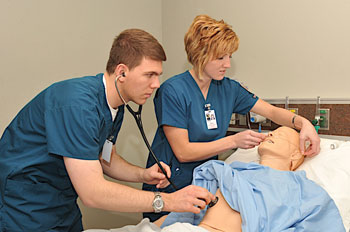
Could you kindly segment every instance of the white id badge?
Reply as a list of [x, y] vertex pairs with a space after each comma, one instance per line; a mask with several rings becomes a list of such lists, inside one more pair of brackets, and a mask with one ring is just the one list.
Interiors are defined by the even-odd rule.
[[205, 116], [208, 130], [209, 129], [215, 129], [217, 128], [217, 124], [215, 115], [215, 111], [213, 110], [206, 110], [205, 112]]
[[113, 143], [111, 141], [107, 140], [106, 140], [103, 147], [102, 154], [102, 159], [103, 159], [109, 163], [110, 161], [112, 149]]

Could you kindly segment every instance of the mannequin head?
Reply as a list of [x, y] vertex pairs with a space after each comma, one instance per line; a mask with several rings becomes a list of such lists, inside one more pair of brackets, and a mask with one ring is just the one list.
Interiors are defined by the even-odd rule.
[[287, 170], [292, 171], [296, 169], [303, 162], [304, 158], [300, 151], [299, 146], [299, 133], [293, 129], [288, 127], [282, 126], [273, 131], [269, 133], [265, 140], [260, 144], [258, 148], [258, 152], [260, 156], [260, 163], [275, 169], [282, 170]]

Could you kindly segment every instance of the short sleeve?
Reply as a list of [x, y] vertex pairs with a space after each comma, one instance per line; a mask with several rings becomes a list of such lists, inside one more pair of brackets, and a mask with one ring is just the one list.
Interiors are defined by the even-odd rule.
[[63, 156], [81, 159], [93, 160], [98, 159], [99, 151], [99, 138], [98, 134], [99, 130], [100, 120], [98, 116], [99, 114], [95, 111], [75, 106], [69, 106], [53, 109], [45, 112], [45, 121], [47, 141], [48, 148], [48, 152]]
[[259, 98], [255, 95], [244, 88], [237, 82], [235, 82], [235, 86], [234, 88], [237, 94], [236, 93], [236, 98], [234, 101], [234, 111], [233, 113], [245, 114], [248, 113], [255, 104]]
[[166, 125], [172, 126], [180, 128], [187, 128], [187, 117], [186, 102], [184, 97], [181, 97], [181, 92], [175, 90], [173, 86], [169, 85], [163, 85], [157, 92], [154, 100], [154, 104], [157, 120], [159, 126]]

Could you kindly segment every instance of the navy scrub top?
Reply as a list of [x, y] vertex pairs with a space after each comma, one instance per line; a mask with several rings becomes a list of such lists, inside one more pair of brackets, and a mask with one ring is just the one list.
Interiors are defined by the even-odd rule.
[[[212, 79], [208, 92], [206, 100], [200, 89], [188, 70], [169, 79], [163, 83], [157, 92], [154, 99], [155, 112], [157, 117], [158, 127], [152, 144], [152, 148], [158, 159], [170, 165], [172, 174], [171, 178], [174, 183], [179, 189], [191, 184], [192, 180], [192, 173], [194, 168], [210, 159], [195, 162], [180, 163], [174, 154], [169, 144], [162, 128], [163, 124], [179, 128], [188, 129], [189, 142], [207, 142], [216, 140], [224, 137], [228, 129], [232, 113], [246, 114], [255, 104], [258, 98], [244, 88], [237, 82], [226, 77], [219, 81]], [[208, 129], [205, 114], [205, 105], [210, 103], [210, 109], [215, 111], [217, 125], [217, 129]], [[153, 185], [144, 184], [142, 189], [155, 191], [156, 187]], [[152, 166], [155, 162], [149, 154], [147, 163], [147, 167]], [[170, 185], [166, 188], [160, 190], [166, 192], [173, 192], [174, 188]], [[212, 159], [217, 159], [217, 155], [211, 158]]]
[[[0, 231], [82, 231], [81, 213], [76, 203], [77, 196], [64, 165], [63, 156], [79, 159], [90, 160], [97, 160], [106, 139], [113, 127], [112, 117], [106, 98], [103, 80], [103, 74], [72, 79], [56, 83], [44, 90], [25, 106], [6, 129], [0, 140]], [[115, 139], [123, 122], [124, 106], [120, 106], [118, 110], [115, 127]]]

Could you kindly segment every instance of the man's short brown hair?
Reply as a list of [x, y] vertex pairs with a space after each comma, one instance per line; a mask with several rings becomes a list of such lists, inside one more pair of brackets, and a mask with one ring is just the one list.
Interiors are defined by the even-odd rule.
[[125, 64], [130, 70], [134, 68], [140, 64], [143, 58], [147, 58], [158, 61], [166, 61], [166, 56], [163, 48], [159, 42], [149, 33], [143, 30], [139, 29], [127, 29], [122, 32], [116, 37], [114, 41], [111, 49], [109, 58], [106, 69], [109, 74], [113, 74], [117, 65], [121, 64]]

